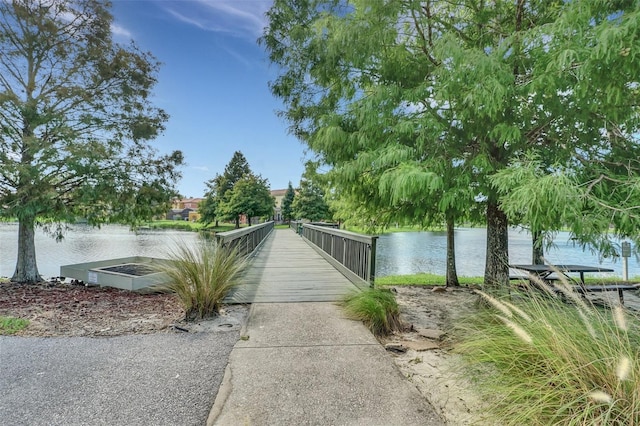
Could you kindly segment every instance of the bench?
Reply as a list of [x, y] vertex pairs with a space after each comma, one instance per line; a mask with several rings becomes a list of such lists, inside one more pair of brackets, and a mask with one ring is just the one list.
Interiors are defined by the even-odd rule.
[[575, 291], [580, 293], [584, 295], [586, 293], [593, 292], [617, 291], [621, 305], [624, 305], [624, 299], [623, 292], [630, 290], [640, 290], [640, 285], [611, 284], [613, 285], [579, 285], [573, 286]]
[[[624, 305], [624, 291], [629, 291], [640, 290], [640, 284], [633, 284], [587, 285], [578, 283], [578, 284], [570, 286], [574, 291], [583, 295], [587, 293], [592, 293], [612, 291], [617, 291], [619, 299], [621, 304]], [[549, 283], [554, 292], [558, 294], [562, 294], [562, 291], [552, 282], [560, 279], [556, 277], [547, 276], [542, 280]], [[527, 281], [533, 284], [537, 289], [538, 287], [535, 283], [531, 281], [529, 277], [520, 275], [515, 275], [513, 276], [509, 276], [509, 281]], [[569, 278], [569, 281], [577, 282], [576, 281]]]

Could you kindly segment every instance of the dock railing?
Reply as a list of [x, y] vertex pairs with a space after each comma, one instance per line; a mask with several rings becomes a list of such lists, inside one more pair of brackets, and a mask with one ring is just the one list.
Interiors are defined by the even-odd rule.
[[245, 256], [251, 254], [266, 238], [274, 228], [274, 221], [270, 221], [262, 224], [255, 225], [230, 231], [216, 233], [215, 237], [219, 245], [228, 248], [237, 248], [239, 255]]
[[375, 278], [375, 264], [377, 236], [364, 235], [323, 226], [302, 223], [302, 237], [312, 244], [316, 250], [355, 284], [366, 283], [373, 288]]

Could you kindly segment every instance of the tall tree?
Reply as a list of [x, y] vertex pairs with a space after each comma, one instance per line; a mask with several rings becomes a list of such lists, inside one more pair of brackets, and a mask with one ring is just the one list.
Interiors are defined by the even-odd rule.
[[110, 3], [94, 0], [13, 0], [0, 3], [0, 216], [19, 219], [18, 256], [13, 280], [21, 282], [39, 281], [34, 238], [34, 228], [41, 222], [73, 222], [79, 215], [93, 224], [114, 221], [133, 223], [165, 211], [175, 193], [173, 183], [179, 176], [176, 167], [182, 164], [182, 154], [177, 152], [164, 156], [158, 155], [148, 142], [161, 132], [168, 117], [165, 112], [153, 106], [150, 101], [159, 65], [151, 54], [142, 52], [133, 44], [123, 46], [112, 41]]
[[[242, 215], [246, 215], [249, 226], [253, 217], [271, 216], [275, 205], [275, 201], [270, 192], [268, 180], [250, 173], [248, 173], [236, 182], [233, 188], [228, 194], [228, 200], [222, 203], [221, 209], [226, 216], [238, 218]], [[235, 228], [239, 228], [239, 223], [237, 220]]]
[[290, 223], [293, 214], [292, 205], [295, 198], [295, 192], [290, 181], [289, 181], [287, 190], [282, 200], [281, 205], [282, 216], [284, 220]]
[[238, 181], [251, 173], [249, 165], [244, 155], [239, 151], [235, 151], [229, 163], [225, 167], [223, 174], [218, 174], [212, 179], [206, 182], [208, 189], [205, 195], [204, 208], [202, 211], [201, 221], [207, 224], [212, 223], [215, 219], [215, 225], [218, 226], [218, 219], [234, 219], [237, 229], [239, 226], [239, 215], [231, 216], [223, 214], [222, 205], [229, 202], [231, 192]]
[[306, 219], [310, 221], [331, 220], [329, 207], [325, 199], [324, 192], [321, 185], [315, 180], [311, 176], [312, 172], [309, 164], [307, 164], [307, 168], [301, 179], [298, 192], [292, 204], [293, 215], [297, 218], [302, 219]]
[[205, 193], [205, 197], [200, 203], [198, 209], [199, 214], [200, 212], [200, 217], [199, 221], [207, 225], [215, 222], [215, 226], [218, 227], [219, 208], [219, 204], [218, 199], [216, 195], [215, 188], [210, 186], [208, 191]]

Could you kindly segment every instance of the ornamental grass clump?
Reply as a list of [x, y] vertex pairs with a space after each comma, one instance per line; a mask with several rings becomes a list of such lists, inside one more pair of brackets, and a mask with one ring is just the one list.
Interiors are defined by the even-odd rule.
[[176, 293], [185, 310], [185, 320], [190, 321], [214, 317], [219, 314], [221, 305], [224, 298], [232, 288], [238, 284], [240, 275], [246, 265], [246, 259], [238, 255], [236, 250], [230, 250], [219, 245], [213, 240], [201, 240], [193, 246], [183, 242], [178, 244], [169, 254], [169, 260], [160, 268], [169, 278], [168, 284], [163, 286], [168, 290]]
[[549, 425], [553, 424], [580, 425], [640, 425], [640, 322], [638, 316], [619, 306], [609, 309], [597, 307], [573, 292], [567, 282], [560, 284], [562, 297], [557, 296], [555, 292], [546, 292], [541, 288], [531, 288], [512, 302], [498, 300], [482, 292], [477, 292], [487, 302], [479, 315], [465, 319], [457, 329], [459, 340], [455, 350], [463, 354], [477, 376], [479, 389], [491, 403], [493, 420], [506, 425]]
[[379, 289], [375, 288], [347, 295], [342, 301], [342, 305], [348, 317], [355, 320], [363, 321], [365, 325], [369, 328], [374, 335], [379, 336], [387, 335], [402, 328], [402, 324], [399, 317], [399, 308], [393, 293], [387, 289]]

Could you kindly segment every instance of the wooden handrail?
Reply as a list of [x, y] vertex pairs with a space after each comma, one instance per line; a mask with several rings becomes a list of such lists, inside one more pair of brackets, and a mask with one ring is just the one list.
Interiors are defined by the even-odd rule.
[[326, 258], [338, 269], [353, 282], [359, 281], [368, 283], [370, 286], [374, 286], [375, 274], [376, 243], [378, 236], [369, 236], [322, 226], [308, 224], [304, 223], [302, 227], [302, 236], [322, 253], [326, 253]]
[[262, 224], [255, 225], [230, 231], [222, 232], [215, 234], [216, 241], [223, 247], [230, 248], [237, 248], [239, 255], [245, 256], [251, 254], [266, 238], [274, 228], [274, 221], [270, 221]]

